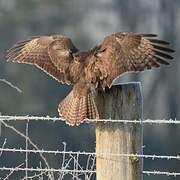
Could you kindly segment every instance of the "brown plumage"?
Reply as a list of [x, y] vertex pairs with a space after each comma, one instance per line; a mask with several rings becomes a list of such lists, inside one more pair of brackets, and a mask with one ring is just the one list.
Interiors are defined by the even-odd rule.
[[114, 79], [126, 72], [137, 71], [142, 71], [146, 69], [150, 69], [153, 67], [159, 67], [161, 64], [168, 65], [170, 60], [174, 58], [169, 54], [175, 51], [167, 47], [169, 43], [165, 41], [157, 39], [157, 35], [151, 34], [137, 34], [135, 33], [119, 32], [106, 37], [105, 38], [102, 43], [91, 50], [86, 52], [80, 52], [73, 44], [69, 38], [62, 36], [46, 36], [34, 37], [28, 40], [16, 43], [8, 52], [7, 59], [13, 62], [31, 64], [36, 66], [41, 69], [60, 82], [74, 85], [73, 89], [70, 93], [58, 106], [58, 111], [63, 120], [70, 125], [78, 125], [86, 119], [92, 119], [99, 118], [98, 111], [95, 102], [94, 95], [98, 88], [103, 88], [108, 87], [110, 88]]

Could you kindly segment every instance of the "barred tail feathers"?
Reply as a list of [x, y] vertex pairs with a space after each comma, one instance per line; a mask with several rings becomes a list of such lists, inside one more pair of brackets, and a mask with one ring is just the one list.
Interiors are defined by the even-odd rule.
[[93, 92], [87, 92], [86, 94], [80, 95], [76, 90], [76, 93], [74, 92], [75, 90], [72, 90], [68, 96], [59, 104], [58, 109], [59, 114], [62, 119], [63, 120], [68, 124], [72, 126], [76, 125], [77, 126], [81, 123], [85, 121], [87, 119], [95, 119], [99, 118], [99, 116], [95, 102], [94, 97], [95, 96], [91, 93]]

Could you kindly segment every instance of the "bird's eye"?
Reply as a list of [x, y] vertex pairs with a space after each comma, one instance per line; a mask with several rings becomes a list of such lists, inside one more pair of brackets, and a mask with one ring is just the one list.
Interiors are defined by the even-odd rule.
[[103, 49], [98, 49], [94, 55], [96, 57], [101, 57], [103, 53], [103, 51], [104, 53], [106, 49], [105, 48]]

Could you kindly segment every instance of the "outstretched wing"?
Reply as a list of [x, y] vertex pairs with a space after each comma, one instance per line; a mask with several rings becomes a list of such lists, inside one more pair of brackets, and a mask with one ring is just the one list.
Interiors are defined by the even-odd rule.
[[[62, 58], [63, 60], [64, 56], [61, 57], [60, 54], [58, 57], [59, 62], [53, 61], [56, 57], [56, 50], [54, 50], [55, 52], [54, 53], [55, 55], [50, 56], [49, 50], [50, 51], [49, 47], [55, 42], [58, 41], [59, 45], [65, 46], [64, 45], [65, 42], [62, 39], [66, 38], [62, 36], [43, 36], [41, 37], [34, 37], [30, 39], [16, 43], [12, 48], [8, 50], [8, 54], [7, 55], [8, 61], [10, 61], [20, 63], [31, 64], [36, 66], [44, 71], [49, 75], [56, 79], [58, 81], [69, 84], [72, 83], [68, 77], [69, 76], [67, 72], [60, 71], [62, 67], [63, 69], [63, 64], [58, 63], [61, 62], [61, 58]], [[58, 54], [59, 54], [59, 50], [58, 49]]]
[[174, 58], [168, 54], [174, 52], [173, 50], [167, 47], [168, 42], [157, 39], [157, 35], [151, 34], [142, 34], [128, 33], [124, 33], [116, 33], [106, 37], [100, 46], [98, 50], [96, 50], [94, 58], [95, 64], [94, 63], [95, 70], [100, 75], [99, 79], [101, 83], [104, 86], [108, 85], [110, 87], [114, 79], [126, 72], [131, 71], [142, 71], [146, 69], [150, 69], [153, 67], [159, 67], [161, 63], [167, 65], [170, 63], [167, 61]]

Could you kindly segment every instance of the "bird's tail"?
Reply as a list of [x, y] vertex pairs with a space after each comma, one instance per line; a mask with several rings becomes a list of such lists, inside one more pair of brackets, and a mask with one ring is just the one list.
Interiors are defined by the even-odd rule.
[[59, 104], [58, 109], [59, 114], [62, 119], [63, 120], [68, 124], [72, 126], [77, 125], [77, 126], [81, 123], [85, 121], [85, 119], [98, 119], [99, 117], [98, 111], [95, 102], [93, 93], [89, 91], [86, 91], [86, 93], [80, 94], [81, 93], [74, 89], [73, 89], [67, 97]]

